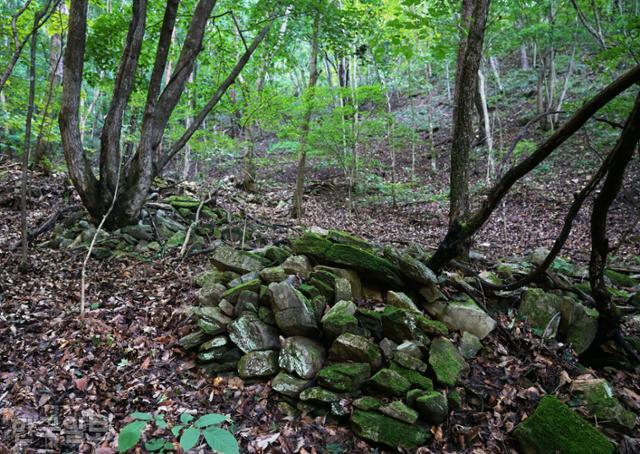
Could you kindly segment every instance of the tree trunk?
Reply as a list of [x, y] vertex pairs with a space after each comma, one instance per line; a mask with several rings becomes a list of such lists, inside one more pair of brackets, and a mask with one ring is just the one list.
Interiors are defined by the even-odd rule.
[[522, 70], [529, 70], [530, 68], [529, 61], [527, 53], [527, 48], [525, 44], [522, 44], [519, 49], [520, 51], [520, 65]]
[[[22, 164], [21, 195], [21, 252], [20, 269], [25, 272], [28, 268], [28, 242], [27, 219], [27, 205], [29, 160], [31, 137], [31, 130], [34, 107], [36, 71], [36, 54], [37, 32], [31, 33], [30, 52], [29, 87], [28, 104], [25, 125], [25, 137]], [[37, 30], [38, 17], [34, 21], [34, 30]]]
[[[449, 224], [453, 225], [468, 212], [469, 206], [468, 160], [472, 142], [472, 122], [475, 90], [469, 90], [468, 87], [477, 87], [477, 74], [479, 69], [490, 0], [463, 0], [461, 13], [463, 30], [458, 51], [454, 100], [451, 158]], [[468, 250], [468, 244], [463, 248]]]
[[293, 200], [292, 217], [297, 219], [301, 219], [303, 212], [303, 204], [305, 169], [306, 163], [307, 141], [313, 108], [313, 103], [315, 95], [315, 87], [317, 82], [318, 76], [317, 64], [321, 23], [321, 14], [318, 10], [314, 17], [309, 66], [309, 77], [308, 88], [304, 96], [305, 110], [301, 126], [301, 133], [299, 147], [299, 155], [296, 179], [295, 191]]
[[481, 70], [478, 71], [479, 83], [479, 96], [482, 108], [484, 128], [487, 148], [487, 165], [486, 182], [489, 183], [495, 177], [495, 160], [493, 154], [493, 140], [491, 131], [489, 115], [486, 98], [485, 83], [485, 79]]
[[50, 73], [46, 97], [46, 101], [39, 132], [34, 150], [33, 165], [47, 172], [51, 170], [50, 155], [53, 146], [48, 137], [50, 133], [51, 126], [54, 122], [55, 114], [50, 107], [56, 92], [62, 81], [62, 69], [64, 64], [62, 60], [62, 38], [60, 34], [54, 34], [51, 38], [49, 61], [49, 69]]
[[608, 213], [622, 185], [627, 167], [632, 158], [640, 139], [640, 94], [638, 94], [632, 111], [618, 140], [612, 153], [612, 157], [606, 178], [600, 191], [594, 201], [591, 219], [591, 243], [592, 247], [589, 268], [589, 279], [592, 292], [599, 315], [599, 336], [603, 339], [610, 339], [614, 332], [619, 326], [620, 315], [604, 282], [604, 270], [606, 266], [609, 247], [607, 236], [607, 219]]
[[637, 65], [614, 81], [588, 101], [560, 128], [552, 135], [530, 155], [503, 175], [489, 191], [478, 209], [461, 220], [450, 225], [445, 237], [440, 243], [437, 250], [430, 259], [428, 264], [431, 269], [437, 272], [443, 268], [448, 262], [464, 252], [464, 247], [489, 218], [493, 212], [515, 182], [526, 175], [549, 156], [556, 149], [577, 131], [601, 108], [629, 87], [640, 81], [640, 65]]

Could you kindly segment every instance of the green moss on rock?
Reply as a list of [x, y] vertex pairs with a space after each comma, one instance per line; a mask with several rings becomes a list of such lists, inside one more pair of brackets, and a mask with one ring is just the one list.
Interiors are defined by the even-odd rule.
[[411, 370], [401, 366], [394, 362], [391, 362], [389, 368], [399, 374], [404, 378], [409, 381], [412, 386], [424, 390], [430, 391], [434, 388], [432, 380], [417, 371]]
[[324, 254], [324, 260], [353, 268], [381, 282], [394, 287], [403, 287], [403, 282], [399, 275], [399, 269], [387, 260], [367, 251], [345, 244], [333, 244]]
[[461, 372], [466, 365], [466, 362], [451, 341], [445, 338], [440, 337], [433, 340], [430, 348], [429, 363], [432, 367], [438, 382], [446, 386], [451, 386], [455, 385]]
[[382, 444], [395, 449], [402, 447], [406, 449], [412, 449], [423, 444], [430, 438], [431, 434], [426, 428], [419, 426], [406, 423], [384, 415], [360, 410], [355, 410], [350, 421], [352, 429], [356, 435], [369, 441]]
[[319, 385], [333, 390], [339, 392], [355, 392], [363, 382], [371, 376], [371, 366], [367, 363], [337, 363], [326, 367], [319, 371], [316, 378]]
[[549, 453], [568, 454], [609, 454], [614, 452], [614, 445], [596, 429], [556, 398], [551, 396], [546, 396], [541, 400], [533, 414], [515, 428], [514, 435], [524, 454], [545, 454]]
[[382, 406], [382, 402], [378, 399], [374, 397], [370, 396], [364, 396], [354, 400], [352, 404], [354, 408], [367, 411], [372, 410], [376, 410]]
[[309, 232], [305, 232], [301, 237], [293, 241], [292, 246], [294, 253], [297, 254], [309, 255], [318, 258], [323, 258], [326, 252], [332, 245], [331, 241], [317, 234]]
[[411, 382], [397, 372], [391, 369], [385, 368], [377, 372], [370, 380], [371, 386], [379, 392], [383, 394], [394, 396], [404, 396], [407, 391], [411, 388]]

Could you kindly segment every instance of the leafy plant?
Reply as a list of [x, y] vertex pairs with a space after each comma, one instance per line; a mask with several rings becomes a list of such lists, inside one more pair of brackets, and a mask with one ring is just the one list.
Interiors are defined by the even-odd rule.
[[170, 428], [164, 417], [164, 414], [155, 414], [140, 412], [134, 412], [128, 416], [135, 420], [123, 427], [118, 436], [118, 452], [126, 452], [139, 444], [143, 433], [150, 423], [158, 429], [169, 431], [174, 441], [167, 440], [167, 436], [149, 439], [144, 443], [144, 447], [147, 451], [162, 453], [175, 450], [175, 440], [185, 452], [197, 446], [203, 437], [209, 447], [215, 451], [224, 454], [234, 454], [239, 453], [238, 443], [233, 435], [228, 429], [219, 426], [230, 421], [226, 415], [214, 413], [205, 414], [194, 421], [195, 417], [188, 413], [182, 413], [179, 418], [180, 424], [175, 425]]

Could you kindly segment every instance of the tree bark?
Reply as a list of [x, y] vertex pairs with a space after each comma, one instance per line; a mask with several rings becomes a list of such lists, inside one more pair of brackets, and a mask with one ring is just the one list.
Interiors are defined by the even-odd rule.
[[[31, 130], [34, 107], [36, 70], [36, 54], [37, 32], [31, 33], [30, 52], [29, 87], [28, 104], [25, 125], [25, 138], [22, 165], [21, 198], [21, 252], [20, 269], [25, 272], [28, 267], [28, 240], [27, 217], [27, 202], [28, 184], [29, 160], [31, 137]], [[37, 16], [34, 21], [34, 28], [35, 30], [39, 19]]]
[[545, 159], [556, 149], [577, 131], [602, 107], [632, 85], [640, 81], [640, 65], [637, 65], [614, 81], [588, 101], [560, 128], [556, 131], [528, 157], [505, 173], [503, 177], [495, 183], [477, 210], [451, 224], [445, 237], [440, 243], [436, 251], [429, 261], [429, 266], [435, 271], [439, 271], [451, 260], [460, 255], [471, 238], [484, 224], [515, 182], [527, 174]]
[[614, 148], [611, 161], [606, 178], [600, 192], [594, 200], [591, 219], [591, 254], [589, 268], [589, 280], [596, 307], [599, 313], [599, 336], [610, 339], [614, 331], [618, 329], [620, 316], [615, 305], [612, 301], [604, 281], [604, 270], [606, 266], [609, 247], [607, 236], [607, 219], [608, 213], [622, 185], [627, 167], [633, 156], [640, 139], [640, 92], [636, 97], [634, 107], [627, 120], [624, 128]]
[[310, 50], [309, 73], [309, 80], [307, 90], [303, 98], [305, 105], [305, 109], [301, 127], [301, 133], [299, 145], [299, 154], [295, 188], [292, 211], [292, 217], [298, 219], [302, 218], [303, 212], [303, 205], [304, 185], [306, 161], [307, 141], [313, 109], [313, 103], [315, 95], [315, 88], [318, 77], [317, 63], [319, 46], [319, 37], [321, 25], [321, 12], [317, 11], [314, 18]]
[[[479, 69], [490, 0], [463, 0], [461, 14], [463, 30], [458, 51], [454, 99], [450, 180], [450, 194], [449, 224], [453, 225], [460, 218], [466, 214], [469, 208], [469, 196], [468, 163], [473, 134], [472, 123], [477, 75]], [[475, 88], [469, 91], [469, 87]]]

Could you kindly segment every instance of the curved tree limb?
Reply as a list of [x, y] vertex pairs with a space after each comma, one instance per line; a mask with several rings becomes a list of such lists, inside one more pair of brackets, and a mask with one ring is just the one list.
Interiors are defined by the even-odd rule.
[[448, 231], [435, 253], [429, 261], [428, 265], [436, 272], [440, 270], [452, 259], [459, 255], [463, 251], [465, 243], [484, 225], [500, 202], [516, 182], [530, 172], [585, 124], [596, 112], [610, 101], [632, 85], [640, 81], [640, 65], [636, 65], [598, 93], [574, 113], [572, 117], [529, 156], [511, 169], [493, 186], [478, 209], [469, 215], [450, 224]]

